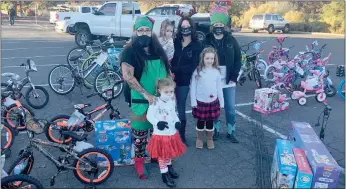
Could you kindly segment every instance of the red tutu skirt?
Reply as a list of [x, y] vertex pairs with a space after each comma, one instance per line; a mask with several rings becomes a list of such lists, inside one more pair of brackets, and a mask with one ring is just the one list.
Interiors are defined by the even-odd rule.
[[170, 136], [166, 136], [158, 135], [153, 134], [147, 146], [147, 150], [151, 158], [169, 159], [177, 157], [183, 155], [186, 149], [186, 147], [182, 142], [179, 134], [178, 132], [175, 134]]

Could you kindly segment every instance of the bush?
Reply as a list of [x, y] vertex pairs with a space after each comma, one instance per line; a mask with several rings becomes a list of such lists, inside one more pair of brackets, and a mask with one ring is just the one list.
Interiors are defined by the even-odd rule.
[[323, 21], [329, 25], [328, 29], [329, 29], [330, 32], [335, 33], [343, 33], [344, 31], [344, 21], [345, 23], [344, 16], [345, 12], [344, 8], [345, 6], [345, 2], [338, 2], [334, 1], [330, 3], [323, 6], [322, 11], [321, 17], [321, 21]]
[[287, 12], [284, 16], [284, 18], [290, 22], [298, 23], [303, 22], [304, 22], [304, 17], [303, 13], [302, 13], [298, 11], [291, 11]]

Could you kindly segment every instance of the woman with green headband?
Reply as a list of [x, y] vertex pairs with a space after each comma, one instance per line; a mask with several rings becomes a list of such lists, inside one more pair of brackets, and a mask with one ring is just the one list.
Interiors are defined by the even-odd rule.
[[[225, 113], [227, 124], [227, 138], [233, 143], [239, 143], [234, 134], [235, 128], [235, 103], [236, 83], [237, 79], [241, 66], [241, 54], [240, 47], [237, 41], [228, 30], [227, 25], [230, 19], [229, 18], [227, 10], [227, 4], [222, 4], [216, 5], [216, 3], [212, 10], [211, 19], [211, 33], [208, 34], [204, 42], [206, 47], [210, 46], [216, 49], [217, 51], [220, 69], [221, 69], [223, 87], [224, 101], [224, 105]], [[216, 140], [218, 139], [220, 128], [220, 120], [215, 120], [214, 125], [215, 129], [213, 139]]]
[[153, 25], [154, 21], [150, 18], [146, 16], [142, 16], [137, 18], [134, 25], [134, 33], [130, 43], [127, 44], [121, 54], [120, 61], [124, 80], [127, 82], [130, 88], [130, 97], [131, 111], [130, 116], [133, 139], [133, 143], [135, 147], [135, 169], [140, 179], [144, 179], [147, 178], [147, 172], [144, 165], [146, 148], [148, 136], [153, 126], [146, 120], [146, 114], [150, 103], [151, 104], [156, 102], [154, 96], [156, 93], [156, 80], [169, 77], [170, 70], [169, 68], [168, 59], [165, 52], [160, 44], [156, 35], [152, 33]]

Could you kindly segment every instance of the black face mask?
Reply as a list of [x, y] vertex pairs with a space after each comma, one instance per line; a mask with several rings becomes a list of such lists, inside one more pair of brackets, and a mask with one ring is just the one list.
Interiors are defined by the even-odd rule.
[[141, 35], [143, 36], [137, 36], [135, 40], [134, 45], [139, 48], [143, 48], [149, 46], [151, 44], [152, 40], [152, 38], [146, 35]]
[[223, 27], [213, 27], [213, 33], [216, 35], [220, 35], [224, 33], [225, 28]]
[[190, 27], [186, 28], [181, 28], [181, 33], [183, 36], [187, 36], [191, 35], [192, 32], [192, 28]]

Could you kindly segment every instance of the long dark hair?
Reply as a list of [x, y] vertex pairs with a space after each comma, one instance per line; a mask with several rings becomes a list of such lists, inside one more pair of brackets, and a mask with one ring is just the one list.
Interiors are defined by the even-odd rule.
[[181, 18], [178, 25], [177, 32], [177, 38], [179, 41], [183, 40], [183, 38], [181, 32], [182, 27], [181, 26], [183, 21], [186, 20], [188, 21], [191, 26], [192, 29], [191, 38], [192, 41], [197, 41], [197, 37], [196, 28], [194, 21], [189, 16], [185, 16]]
[[[145, 61], [148, 60], [148, 56], [146, 54], [144, 49], [142, 48], [136, 48], [136, 46], [132, 44], [136, 41], [137, 35], [134, 33], [131, 38], [131, 41], [125, 46], [123, 51], [125, 51], [125, 49], [132, 48], [133, 48], [134, 56], [134, 60], [138, 66], [138, 69], [141, 71], [139, 72], [141, 75], [144, 70], [145, 66]], [[150, 45], [149, 46], [149, 52], [151, 56], [158, 56], [163, 62], [168, 76], [170, 73], [170, 68], [168, 58], [163, 48], [159, 42], [157, 37], [156, 34], [152, 33], [152, 41]], [[140, 78], [141, 76], [142, 75], [137, 76]]]

